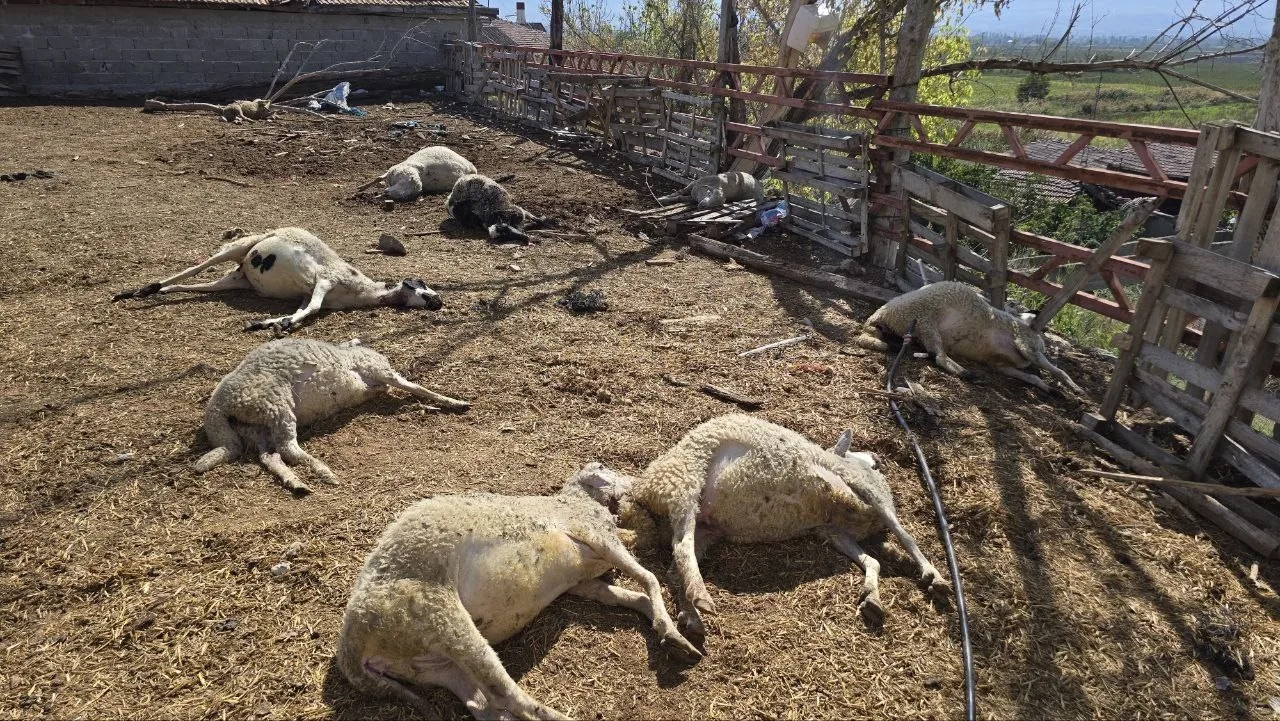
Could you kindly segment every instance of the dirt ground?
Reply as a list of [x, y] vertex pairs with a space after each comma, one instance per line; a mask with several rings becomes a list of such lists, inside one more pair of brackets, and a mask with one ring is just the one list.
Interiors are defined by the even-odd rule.
[[[884, 409], [882, 357], [853, 351], [846, 342], [872, 308], [695, 255], [668, 267], [643, 263], [665, 249], [640, 238], [630, 209], [654, 205], [642, 176], [601, 153], [559, 151], [546, 135], [481, 122], [450, 105], [411, 104], [342, 123], [297, 119], [232, 126], [198, 114], [142, 114], [129, 107], [0, 107], [0, 172], [51, 169], [55, 178], [0, 183], [0, 248], [8, 278], [0, 291], [0, 718], [409, 718], [401, 702], [357, 697], [331, 663], [342, 610], [359, 565], [380, 531], [400, 510], [425, 495], [477, 490], [514, 494], [548, 493], [588, 459], [635, 472], [697, 422], [735, 408], [662, 379], [663, 373], [723, 385], [767, 401], [759, 414], [827, 443], [846, 427], [883, 461], [905, 523], [940, 569], [946, 562], [908, 447]], [[968, 597], [981, 715], [986, 718], [1265, 718], [1280, 689], [1280, 573], [1217, 530], [1190, 520], [1143, 489], [1088, 479], [1072, 471], [1107, 463], [1069, 431], [1086, 406], [986, 372], [971, 386], [915, 359], [902, 372], [942, 398], [940, 418], [911, 415], [946, 499]], [[855, 610], [861, 571], [823, 542], [802, 539], [774, 546], [715, 546], [702, 566], [719, 613], [710, 619], [707, 658], [691, 668], [669, 661], [638, 614], [577, 599], [560, 599], [499, 651], [509, 670], [532, 695], [579, 718], [961, 718], [963, 690], [956, 613], [925, 599], [906, 554], [891, 539], [868, 547], [884, 564], [885, 626], [869, 629]], [[239, 293], [108, 303], [111, 295], [207, 258], [229, 226], [255, 230], [305, 225], [377, 279], [423, 278], [446, 298], [441, 312], [374, 310], [325, 314], [295, 335], [337, 341], [358, 336], [426, 386], [475, 402], [467, 414], [434, 413], [405, 397], [387, 397], [306, 430], [302, 444], [337, 471], [343, 483], [295, 500], [251, 461], [196, 475], [191, 462], [208, 447], [201, 431], [204, 402], [217, 380], [266, 337], [242, 331], [244, 321], [282, 314], [298, 306]], [[511, 189], [532, 211], [560, 216], [569, 228], [600, 224], [595, 240], [559, 237], [526, 249], [499, 248], [448, 223], [440, 196], [385, 212], [375, 203], [348, 199], [356, 186], [426, 143], [413, 135], [391, 138], [387, 126], [404, 117], [447, 126], [447, 141], [491, 176], [516, 173]], [[1072, 351], [1060, 362], [1098, 400], [1108, 378], [1106, 364]], [[556, 303], [571, 289], [604, 290], [612, 309], [577, 317]], [[801, 331], [804, 318], [818, 331], [808, 343], [743, 359], [736, 353]], [[361, 253], [385, 231], [403, 239], [410, 253], [401, 259]], [[465, 716], [462, 704], [439, 689], [430, 695], [444, 718]], [[641, 559], [662, 577], [670, 554], [642, 549]], [[711, 325], [661, 324], [661, 319], [720, 314]], [[291, 571], [277, 578], [269, 569], [300, 542]]]

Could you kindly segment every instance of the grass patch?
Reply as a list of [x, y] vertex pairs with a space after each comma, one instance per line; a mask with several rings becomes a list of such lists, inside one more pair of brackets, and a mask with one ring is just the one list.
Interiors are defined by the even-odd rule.
[[[1195, 127], [1206, 122], [1224, 120], [1252, 121], [1256, 111], [1254, 104], [1236, 100], [1213, 90], [1171, 78], [1172, 88], [1155, 72], [1122, 70], [1084, 73], [1076, 76], [1050, 75], [1047, 97], [1019, 103], [1016, 90], [1029, 74], [1018, 71], [989, 71], [973, 81], [974, 92], [968, 101], [968, 106], [998, 110], [1028, 112], [1068, 117], [1180, 127]], [[1248, 96], [1256, 95], [1261, 80], [1259, 65], [1245, 62], [1205, 62], [1178, 68], [1184, 74]]]

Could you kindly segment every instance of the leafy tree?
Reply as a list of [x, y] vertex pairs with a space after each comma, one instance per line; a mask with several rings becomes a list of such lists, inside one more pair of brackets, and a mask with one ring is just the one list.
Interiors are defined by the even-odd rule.
[[1049, 80], [1047, 76], [1041, 73], [1030, 73], [1017, 85], [1016, 94], [1018, 103], [1025, 103], [1033, 99], [1045, 99], [1049, 94]]

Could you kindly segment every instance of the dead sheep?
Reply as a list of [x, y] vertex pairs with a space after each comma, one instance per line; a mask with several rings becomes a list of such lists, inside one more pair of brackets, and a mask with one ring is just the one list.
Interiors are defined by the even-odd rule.
[[[429, 716], [440, 712], [420, 696], [422, 686], [444, 686], [460, 698], [475, 718], [563, 719], [567, 717], [530, 697], [508, 674], [491, 645], [515, 635], [561, 594], [567, 593], [633, 609], [649, 619], [662, 644], [695, 659], [701, 654], [680, 634], [664, 606], [658, 579], [638, 562], [620, 541], [610, 506], [618, 502], [614, 492], [625, 488], [625, 478], [594, 462], [569, 479], [555, 496], [503, 496], [482, 493], [433, 497], [410, 506], [382, 534], [358, 576], [346, 610], [337, 648], [337, 663], [352, 684], [368, 694], [395, 694]], [[615, 568], [640, 583], [643, 594], [610, 584], [599, 576]]]
[[732, 414], [708, 420], [686, 433], [671, 449], [650, 463], [638, 478], [626, 478], [620, 494], [633, 508], [669, 520], [671, 526], [674, 568], [679, 585], [675, 595], [680, 607], [679, 622], [686, 637], [701, 638], [705, 632], [701, 615], [715, 609], [699, 569], [699, 561], [713, 543], [722, 539], [738, 543], [776, 542], [808, 534], [821, 536], [863, 568], [864, 575], [859, 608], [873, 624], [884, 617], [878, 590], [879, 562], [860, 548], [857, 542], [887, 527], [897, 538], [920, 569], [924, 586], [935, 593], [947, 589], [947, 583], [897, 518], [891, 490], [871, 454], [850, 452], [851, 432], [847, 430], [829, 451], [793, 431], [750, 415]]
[[967, 380], [973, 376], [950, 356], [973, 360], [988, 366], [1000, 373], [1023, 381], [1047, 392], [1051, 388], [1039, 377], [1023, 370], [1033, 365], [1048, 371], [1073, 392], [1084, 396], [1084, 391], [1063, 371], [1052, 364], [1045, 355], [1044, 338], [1030, 326], [1034, 314], [1015, 315], [991, 306], [977, 289], [957, 281], [939, 281], [896, 297], [872, 313], [855, 343], [862, 347], [881, 352], [888, 350], [888, 345], [870, 329], [902, 338], [914, 324], [914, 336], [928, 352], [934, 355], [936, 366]]
[[[112, 301], [178, 292], [207, 292], [248, 289], [270, 298], [309, 298], [308, 303], [291, 315], [246, 323], [246, 330], [272, 329], [278, 332], [286, 332], [322, 308], [345, 309], [384, 306], [438, 310], [444, 305], [440, 296], [420, 279], [406, 279], [397, 284], [373, 281], [343, 259], [315, 235], [302, 228], [286, 227], [259, 234], [240, 237], [222, 246], [218, 252], [206, 261], [160, 281], [115, 294]], [[239, 266], [215, 281], [201, 284], [177, 285], [178, 281], [194, 276], [208, 268], [226, 262], [234, 262]]]
[[257, 449], [261, 463], [291, 491], [302, 493], [311, 491], [286, 464], [303, 464], [325, 482], [336, 483], [336, 476], [325, 464], [304, 451], [298, 443], [298, 428], [358, 405], [377, 394], [396, 387], [449, 411], [468, 409], [469, 403], [440, 395], [402, 377], [384, 355], [353, 340], [338, 344], [294, 338], [270, 341], [250, 351], [240, 364], [217, 383], [206, 407], [204, 430], [213, 448], [196, 462], [195, 469], [202, 473], [241, 456], [246, 440]]
[[530, 243], [529, 237], [524, 231], [549, 224], [549, 219], [535, 216], [513, 202], [507, 189], [492, 179], [480, 174], [470, 174], [457, 179], [446, 202], [448, 215], [466, 225], [482, 227], [486, 229], [491, 240], [499, 242], [513, 242]]
[[710, 175], [694, 181], [677, 192], [658, 198], [659, 203], [692, 202], [699, 208], [709, 209], [723, 207], [726, 203], [751, 198], [758, 204], [763, 201], [763, 190], [758, 180], [749, 173], [737, 171]]
[[450, 191], [458, 179], [463, 176], [476, 173], [476, 166], [459, 154], [446, 146], [430, 146], [416, 152], [404, 161], [393, 166], [377, 179], [386, 183], [385, 196], [400, 202], [411, 200], [425, 193], [442, 193]]

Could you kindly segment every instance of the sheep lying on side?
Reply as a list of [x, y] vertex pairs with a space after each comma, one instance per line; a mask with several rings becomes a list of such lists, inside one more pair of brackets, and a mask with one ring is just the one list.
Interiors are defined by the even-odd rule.
[[458, 179], [463, 176], [476, 173], [476, 166], [459, 154], [446, 146], [431, 146], [416, 152], [404, 161], [393, 166], [377, 179], [386, 183], [385, 196], [397, 201], [409, 201], [424, 193], [443, 193], [451, 190]]
[[[395, 307], [439, 309], [444, 305], [440, 296], [420, 279], [406, 279], [398, 284], [373, 281], [343, 259], [316, 236], [303, 228], [287, 227], [260, 234], [239, 237], [226, 244], [208, 260], [165, 279], [142, 287], [117, 293], [112, 300], [144, 297], [157, 293], [186, 292], [208, 292], [251, 288], [260, 295], [273, 298], [309, 297], [307, 305], [288, 316], [246, 323], [246, 330], [272, 329], [283, 333], [322, 308], [347, 309], [382, 305]], [[225, 262], [235, 262], [239, 266], [215, 281], [203, 284], [175, 285], [178, 281], [191, 277], [210, 267]]]
[[679, 581], [680, 625], [687, 636], [700, 637], [705, 633], [700, 614], [714, 609], [697, 564], [710, 545], [720, 539], [743, 543], [779, 541], [811, 533], [827, 538], [835, 548], [854, 560], [865, 570], [859, 607], [873, 623], [884, 616], [878, 593], [879, 563], [859, 547], [857, 541], [887, 527], [895, 535], [921, 569], [923, 583], [933, 591], [947, 587], [945, 579], [921, 552], [914, 538], [898, 521], [890, 488], [870, 453], [849, 453], [851, 433], [846, 431], [831, 450], [825, 450], [793, 431], [749, 415], [733, 414], [715, 418], [693, 428], [670, 450], [649, 464], [640, 477], [632, 480], [627, 499], [652, 514], [671, 520], [674, 568]]
[[326, 465], [301, 449], [296, 435], [299, 427], [360, 404], [377, 393], [397, 387], [440, 407], [455, 410], [469, 408], [469, 403], [440, 395], [409, 381], [394, 370], [386, 357], [354, 340], [339, 344], [299, 339], [283, 339], [268, 342], [250, 351], [242, 362], [219, 382], [206, 406], [205, 431], [213, 448], [195, 463], [196, 471], [203, 472], [240, 457], [245, 440], [255, 447], [264, 466], [279, 478], [283, 485], [294, 492], [311, 492], [286, 464], [303, 464], [325, 481], [336, 484], [336, 477]]
[[549, 219], [535, 216], [513, 202], [507, 190], [497, 182], [481, 174], [471, 174], [458, 178], [446, 202], [449, 215], [464, 224], [484, 227], [492, 240], [500, 242], [515, 242], [530, 243], [530, 238], [522, 231], [548, 225]]
[[752, 198], [759, 204], [763, 199], [763, 192], [759, 181], [749, 173], [733, 171], [716, 175], [709, 175], [694, 181], [677, 192], [658, 198], [659, 203], [694, 202], [698, 208], [718, 208], [730, 202]]
[[[476, 718], [563, 719], [567, 717], [529, 697], [506, 672], [491, 645], [513, 636], [556, 598], [566, 592], [638, 611], [650, 619], [663, 644], [696, 658], [700, 655], [679, 633], [663, 605], [659, 581], [629, 553], [618, 538], [614, 518], [606, 507], [618, 500], [611, 492], [626, 489], [623, 478], [594, 462], [568, 480], [558, 495], [517, 497], [482, 494], [433, 497], [411, 506], [385, 530], [362, 567], [346, 610], [337, 650], [337, 664], [355, 687], [369, 693], [394, 693], [427, 714], [439, 713], [419, 696], [421, 686], [438, 685], [452, 690]], [[644, 594], [612, 585], [598, 577], [614, 567], [641, 583]]]
[[894, 298], [874, 312], [855, 342], [862, 347], [878, 351], [888, 350], [887, 343], [868, 332], [873, 328], [902, 338], [915, 322], [914, 336], [928, 352], [934, 354], [936, 366], [965, 379], [972, 375], [952, 359], [952, 355], [980, 362], [1005, 375], [1021, 380], [1047, 392], [1051, 389], [1041, 378], [1021, 369], [1034, 365], [1048, 371], [1075, 393], [1083, 395], [1084, 391], [1063, 371], [1052, 364], [1044, 354], [1044, 338], [1028, 325], [1035, 315], [1025, 314], [1020, 317], [991, 306], [978, 290], [961, 282], [942, 280]]

